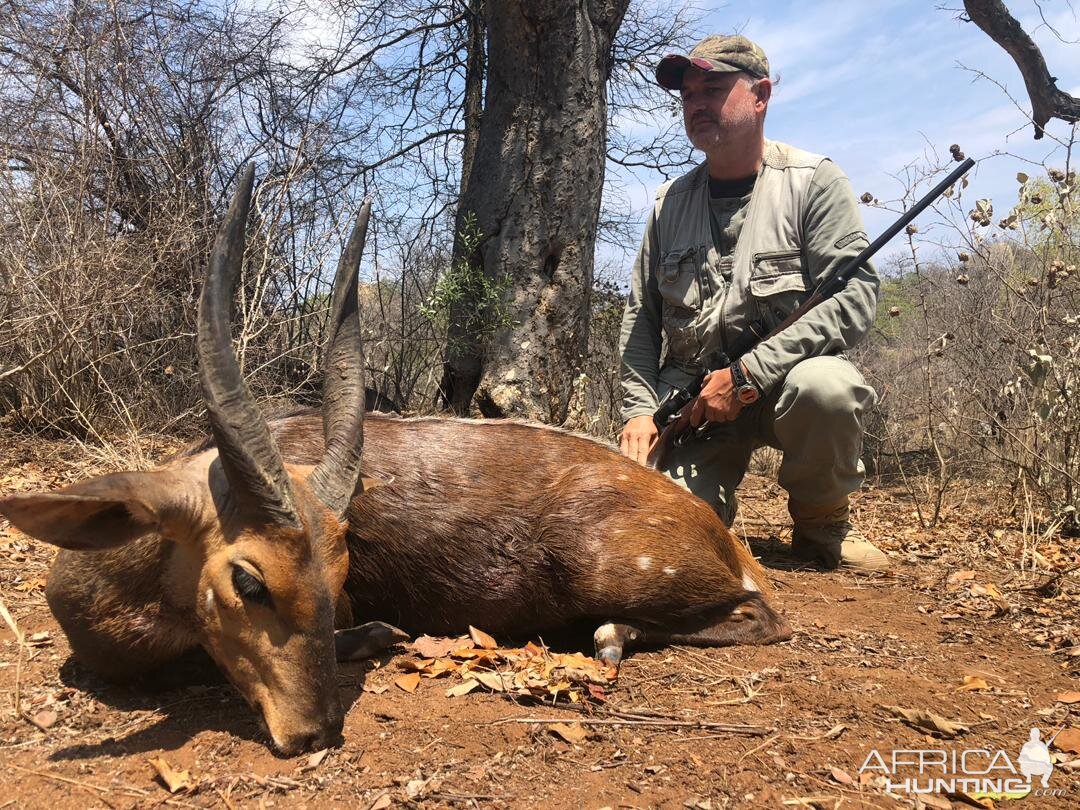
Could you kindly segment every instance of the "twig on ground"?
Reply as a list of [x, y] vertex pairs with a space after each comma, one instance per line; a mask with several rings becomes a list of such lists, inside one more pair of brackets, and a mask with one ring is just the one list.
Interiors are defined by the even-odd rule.
[[[582, 718], [572, 721], [587, 725], [620, 725], [654, 727], [692, 728], [721, 731], [732, 734], [743, 734], [751, 736], [763, 736], [769, 733], [769, 728], [759, 726], [739, 725], [687, 720], [661, 720], [649, 718], [637, 719], [618, 717], [620, 718]], [[478, 723], [478, 725], [499, 725], [510, 723], [543, 724], [566, 723], [568, 718], [544, 718], [526, 717], [524, 718], [509, 718], [488, 723]]]

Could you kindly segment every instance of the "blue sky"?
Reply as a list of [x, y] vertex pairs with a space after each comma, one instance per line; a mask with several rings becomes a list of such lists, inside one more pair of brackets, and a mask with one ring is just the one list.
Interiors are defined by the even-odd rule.
[[[767, 52], [774, 77], [778, 77], [766, 124], [766, 136], [830, 156], [848, 173], [857, 194], [868, 190], [883, 201], [898, 198], [904, 187], [896, 178], [910, 162], [924, 162], [934, 152], [947, 161], [949, 144], [958, 143], [966, 154], [981, 161], [972, 174], [966, 211], [978, 196], [994, 200], [996, 218], [1004, 216], [1016, 199], [1018, 170], [1034, 176], [1042, 170], [1033, 163], [1064, 167], [1066, 150], [1055, 138], [1067, 143], [1073, 128], [1062, 122], [1052, 121], [1044, 138], [1036, 142], [1025, 114], [1029, 107], [1021, 76], [1008, 55], [973, 24], [957, 20], [960, 0], [940, 4], [923, 0], [826, 0], [822, 2], [779, 0], [733, 0], [704, 13], [702, 32], [727, 33], [737, 29], [759, 43]], [[1060, 41], [1041, 20], [1034, 0], [1008, 0], [1007, 6], [1039, 44], [1060, 89], [1080, 96], [1080, 2], [1074, 11], [1067, 0], [1040, 0], [1046, 19], [1068, 43]], [[644, 172], [620, 178], [635, 207], [644, 209], [662, 178]], [[886, 228], [895, 215], [862, 208], [872, 238]], [[922, 233], [932, 239], [934, 215], [928, 212], [918, 221]], [[1023, 109], [1018, 109], [1002, 88], [972, 72], [977, 69], [1002, 84]]]

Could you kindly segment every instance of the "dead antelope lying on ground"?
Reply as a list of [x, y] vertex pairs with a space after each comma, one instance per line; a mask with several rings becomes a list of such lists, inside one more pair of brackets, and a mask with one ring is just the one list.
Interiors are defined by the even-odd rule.
[[262, 717], [277, 748], [287, 754], [335, 742], [344, 726], [334, 656], [390, 643], [381, 624], [335, 635], [335, 629], [383, 620], [413, 633], [458, 634], [472, 624], [496, 634], [520, 636], [585, 618], [597, 620], [597, 654], [616, 666], [627, 649], [642, 644], [763, 644], [790, 638], [788, 624], [764, 601], [762, 571], [705, 503], [597, 442], [552, 429], [509, 422], [364, 417], [363, 363], [357, 300], [357, 273], [371, 204], [366, 204], [339, 266], [332, 304], [323, 413], [303, 413], [266, 424], [244, 385], [229, 339], [231, 299], [239, 275], [253, 175], [248, 169], [217, 237], [199, 309], [198, 342], [202, 381], [213, 437], [154, 471], [104, 475], [53, 493], [18, 494], [0, 500], [0, 511], [24, 532], [62, 548], [48, 579], [47, 600], [79, 660], [108, 677], [129, 677], [161, 665], [196, 645], [203, 646]]

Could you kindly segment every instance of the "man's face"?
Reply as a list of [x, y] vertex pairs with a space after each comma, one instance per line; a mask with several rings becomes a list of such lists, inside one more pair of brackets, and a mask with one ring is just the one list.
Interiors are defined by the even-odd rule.
[[766, 108], [771, 86], [767, 78], [755, 82], [745, 74], [733, 72], [729, 73], [705, 72], [691, 65], [684, 74], [681, 90], [685, 128], [689, 139], [695, 148], [707, 153], [734, 146], [755, 132]]

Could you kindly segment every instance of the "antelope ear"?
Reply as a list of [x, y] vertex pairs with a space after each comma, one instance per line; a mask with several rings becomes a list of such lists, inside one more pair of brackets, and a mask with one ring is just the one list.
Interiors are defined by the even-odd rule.
[[183, 482], [171, 471], [114, 473], [80, 482], [56, 492], [18, 494], [0, 498], [0, 513], [24, 533], [43, 541], [69, 550], [100, 550], [120, 546], [153, 531], [169, 534], [181, 518], [180, 505], [195, 500], [183, 497]]
[[354, 497], [365, 493], [375, 488], [387, 485], [393, 482], [394, 478], [385, 479], [373, 477], [365, 475], [361, 475]]

